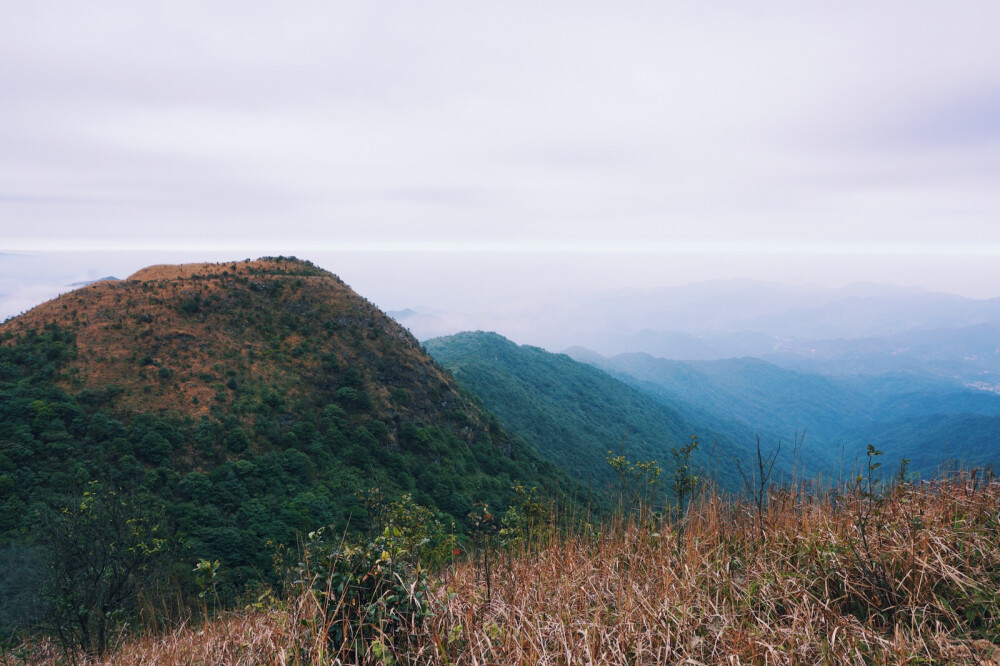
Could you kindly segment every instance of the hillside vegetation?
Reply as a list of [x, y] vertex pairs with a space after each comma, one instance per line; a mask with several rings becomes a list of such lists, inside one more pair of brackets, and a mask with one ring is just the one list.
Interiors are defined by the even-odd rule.
[[695, 458], [704, 474], [712, 474], [722, 487], [736, 490], [740, 480], [731, 462], [732, 457], [750, 461], [749, 445], [755, 441], [753, 430], [741, 424], [722, 423], [710, 416], [680, 411], [670, 404], [653, 398], [602, 371], [561, 354], [554, 354], [535, 347], [518, 345], [495, 333], [474, 332], [433, 339], [424, 343], [429, 353], [455, 376], [457, 380], [499, 418], [505, 428], [533, 445], [541, 454], [579, 478], [593, 481], [600, 489], [616, 482], [616, 474], [605, 462], [610, 451], [619, 456], [624, 437], [625, 454], [633, 460], [656, 460], [666, 469], [671, 468], [672, 450], [687, 444], [692, 435], [700, 437], [703, 443]]
[[[218, 594], [228, 604], [251, 588], [275, 584], [273, 561], [282, 547], [294, 549], [300, 536], [324, 526], [366, 532], [374, 521], [367, 499], [375, 486], [379, 497], [409, 496], [462, 539], [476, 502], [502, 509], [512, 496], [515, 482], [552, 491], [564, 476], [520, 441], [507, 435], [495, 420], [426, 355], [410, 334], [332, 275], [304, 261], [280, 258], [253, 261], [146, 268], [126, 280], [93, 284], [64, 295], [0, 326], [0, 631], [0, 639], [13, 628], [48, 622], [51, 631], [72, 633], [84, 642], [107, 643], [106, 629], [136, 619], [139, 592], [185, 604], [196, 595], [190, 567], [201, 559], [220, 562]], [[104, 557], [121, 569], [109, 580], [86, 568]], [[124, 558], [121, 547], [126, 534], [130, 548], [149, 557]]]
[[[197, 628], [181, 624], [168, 633], [133, 636], [99, 664], [195, 663], [232, 664], [576, 664], [1000, 664], [1000, 483], [989, 474], [979, 471], [931, 483], [884, 485], [868, 474], [838, 493], [805, 486], [769, 489], [763, 504], [733, 501], [705, 489], [684, 513], [660, 521], [624, 516], [601, 526], [582, 525], [568, 531], [557, 529], [557, 516], [537, 525], [533, 536], [493, 552], [492, 584], [487, 588], [481, 555], [445, 566], [425, 587], [414, 587], [409, 598], [425, 601], [428, 612], [403, 624], [383, 618], [358, 641], [345, 643], [330, 637], [351, 610], [343, 595], [326, 598], [311, 587], [294, 596], [271, 600], [261, 609], [224, 614]], [[14, 662], [56, 663], [59, 653], [52, 643], [28, 645]], [[389, 597], [369, 599], [376, 607]]]

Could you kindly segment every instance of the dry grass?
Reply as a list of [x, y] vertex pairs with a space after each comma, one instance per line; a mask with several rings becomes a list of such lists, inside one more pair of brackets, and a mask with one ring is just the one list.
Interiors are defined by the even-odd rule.
[[[275, 389], [289, 405], [316, 397], [318, 377], [325, 383], [330, 374], [322, 364], [332, 357], [344, 368], [370, 368], [380, 363], [391, 369], [391, 381], [368, 381], [368, 387], [381, 408], [389, 408], [390, 394], [385, 385], [408, 387], [413, 395], [423, 388], [443, 395], [433, 397], [437, 405], [452, 401], [468, 407], [453, 379], [431, 362], [411, 334], [331, 274], [301, 262], [263, 260], [147, 267], [124, 280], [95, 283], [66, 293], [0, 325], [0, 344], [15, 344], [25, 332], [56, 324], [74, 334], [76, 355], [61, 364], [57, 384], [72, 395], [85, 391], [100, 394], [113, 386], [121, 392], [101, 406], [120, 418], [142, 413], [187, 415], [196, 420], [212, 415], [214, 406], [237, 416], [249, 428], [265, 388]], [[402, 416], [421, 410], [411, 421], [426, 421], [422, 395], [415, 394], [412, 406], [393, 403], [392, 408]], [[196, 312], [185, 311], [184, 304], [196, 298], [200, 304]], [[238, 379], [239, 391], [226, 386], [230, 377]]]
[[[468, 561], [442, 574], [433, 589], [435, 613], [420, 631], [386, 650], [370, 645], [362, 661], [374, 663], [479, 664], [1000, 664], [1000, 482], [969, 476], [895, 489], [881, 502], [871, 538], [879, 547], [868, 555], [859, 546], [858, 503], [869, 499], [784, 491], [773, 494], [761, 526], [755, 520], [755, 508], [706, 492], [691, 508], [682, 541], [670, 524], [639, 525], [621, 520], [598, 533], [549, 538], [528, 552], [497, 558], [490, 603], [479, 571]], [[335, 658], [321, 653], [322, 643], [308, 620], [321, 611], [307, 595], [283, 610], [229, 615], [198, 629], [181, 626], [168, 636], [140, 638], [120, 646], [106, 664], [232, 664], [337, 663]], [[58, 654], [41, 644], [26, 661], [56, 664]]]

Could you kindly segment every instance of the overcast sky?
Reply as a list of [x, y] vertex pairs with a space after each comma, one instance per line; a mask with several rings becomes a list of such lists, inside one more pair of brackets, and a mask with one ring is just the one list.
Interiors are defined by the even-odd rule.
[[418, 279], [419, 287], [447, 293], [474, 253], [488, 252], [494, 259], [474, 265], [502, 270], [507, 255], [544, 289], [599, 265], [615, 286], [735, 276], [834, 283], [865, 279], [915, 284], [979, 296], [1000, 296], [1000, 4], [996, 0], [868, 2], [479, 2], [55, 2], [14, 0], [0, 5], [0, 251], [195, 251], [224, 260], [257, 253], [331, 256], [360, 268], [356, 278], [396, 307], [418, 298], [396, 284], [414, 270], [443, 276]]

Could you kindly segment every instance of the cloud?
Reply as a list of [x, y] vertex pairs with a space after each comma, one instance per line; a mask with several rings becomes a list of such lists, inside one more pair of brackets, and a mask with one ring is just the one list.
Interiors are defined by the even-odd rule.
[[333, 248], [614, 249], [741, 246], [750, 253], [775, 248], [933, 247], [940, 242], [988, 245], [997, 241], [997, 49], [993, 33], [1000, 5], [982, 0], [957, 9], [942, 2], [830, 3], [575, 3], [572, 9], [535, 3], [402, 5], [376, 2], [303, 3], [293, 8], [249, 1], [239, 10], [185, 1], [155, 8], [117, 1], [55, 7], [36, 3], [8, 7], [0, 34], [0, 206], [3, 247], [124, 248], [316, 245]]

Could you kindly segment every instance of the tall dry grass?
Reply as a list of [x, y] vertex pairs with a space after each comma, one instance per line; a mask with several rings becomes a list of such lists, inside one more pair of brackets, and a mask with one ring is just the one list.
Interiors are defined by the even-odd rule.
[[[268, 612], [235, 613], [198, 627], [183, 626], [164, 636], [138, 637], [119, 646], [102, 664], [302, 664], [306, 663], [491, 664], [1000, 664], [1000, 481], [966, 473], [948, 480], [896, 487], [880, 497], [810, 492], [807, 486], [772, 492], [765, 510], [706, 491], [689, 507], [681, 540], [676, 523], [624, 519], [570, 536], [552, 530], [540, 541], [495, 559], [491, 599], [487, 603], [482, 568], [465, 561], [440, 574], [433, 587], [433, 615], [410, 637], [385, 636], [357, 654], [329, 654], [317, 629], [324, 608], [309, 592]], [[3, 663], [59, 663], [60, 656], [52, 645], [35, 644], [21, 657], [6, 655]]]

